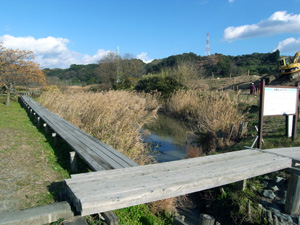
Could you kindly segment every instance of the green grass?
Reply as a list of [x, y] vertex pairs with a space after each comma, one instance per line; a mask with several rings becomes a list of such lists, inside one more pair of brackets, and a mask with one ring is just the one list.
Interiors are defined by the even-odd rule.
[[0, 191], [0, 202], [5, 203], [6, 207], [1, 210], [13, 210], [29, 208], [52, 203], [58, 199], [58, 193], [62, 186], [61, 181], [69, 177], [68, 166], [66, 162], [68, 158], [61, 159], [60, 156], [66, 156], [65, 152], [60, 149], [53, 148], [53, 139], [45, 136], [42, 130], [38, 130], [29, 118], [25, 110], [21, 107], [19, 103], [12, 101], [10, 106], [5, 106], [5, 96], [0, 96], [0, 168], [1, 172]]
[[[121, 209], [113, 211], [118, 217], [118, 221], [120, 225], [171, 225], [173, 220], [171, 216], [172, 215], [168, 215], [162, 214], [157, 215], [152, 212], [151, 211], [150, 207], [146, 204], [141, 204], [143, 205], [139, 205]], [[103, 224], [101, 220], [100, 221], [98, 215], [93, 215], [91, 216], [87, 216], [86, 218], [89, 225], [98, 225]]]
[[166, 225], [170, 224], [171, 225], [173, 220], [172, 220], [171, 216], [167, 215], [156, 215], [152, 213], [148, 205], [144, 204], [136, 206], [135, 206], [122, 209], [114, 211], [119, 218], [119, 224], [122, 225]]

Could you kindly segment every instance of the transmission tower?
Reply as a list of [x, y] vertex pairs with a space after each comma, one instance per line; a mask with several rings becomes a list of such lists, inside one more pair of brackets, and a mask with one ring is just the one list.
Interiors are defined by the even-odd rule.
[[205, 52], [205, 56], [209, 56], [210, 55], [209, 42], [209, 33], [207, 33], [206, 45]]
[[120, 61], [119, 63], [120, 59], [120, 53], [119, 46], [117, 46], [117, 52], [116, 50], [117, 56], [116, 60], [117, 58], [116, 73], [117, 71], [116, 82], [117, 84], [121, 82], [120, 75]]

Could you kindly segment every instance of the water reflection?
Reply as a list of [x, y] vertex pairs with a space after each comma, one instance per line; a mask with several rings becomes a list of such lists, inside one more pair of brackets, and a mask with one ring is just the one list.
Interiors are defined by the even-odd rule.
[[160, 113], [156, 119], [144, 126], [144, 130], [145, 136], [144, 141], [151, 144], [152, 150], [150, 154], [154, 156], [155, 159], [159, 162], [164, 162], [178, 160], [183, 159], [187, 157], [186, 150], [187, 141], [193, 136], [191, 131], [187, 127], [185, 123], [181, 121], [171, 118], [161, 113]]

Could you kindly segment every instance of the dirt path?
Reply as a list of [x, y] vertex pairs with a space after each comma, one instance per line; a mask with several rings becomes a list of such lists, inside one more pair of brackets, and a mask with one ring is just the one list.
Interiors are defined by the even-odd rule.
[[53, 149], [43, 134], [39, 132], [29, 119], [24, 109], [22, 109], [18, 103], [12, 102], [11, 106], [5, 106], [0, 96], [0, 186], [0, 212], [33, 207], [54, 202], [54, 197], [57, 190], [55, 183], [62, 181], [63, 177], [67, 176], [67, 172], [61, 168], [56, 159]]

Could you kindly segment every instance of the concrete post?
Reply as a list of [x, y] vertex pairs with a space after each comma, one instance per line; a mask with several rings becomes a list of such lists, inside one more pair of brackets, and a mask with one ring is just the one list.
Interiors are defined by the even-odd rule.
[[296, 168], [291, 168], [287, 171], [291, 173], [288, 185], [286, 200], [284, 209], [286, 213], [292, 215], [296, 214], [299, 210], [300, 202], [300, 169]]
[[37, 128], [40, 129], [42, 125], [42, 121], [40, 117], [37, 117]]
[[214, 217], [211, 216], [206, 214], [200, 214], [200, 216], [199, 225], [214, 225], [215, 221]]
[[37, 124], [37, 115], [34, 111], [33, 116], [33, 123], [36, 124]]
[[77, 159], [76, 152], [70, 152], [70, 169], [71, 173], [76, 173], [77, 171]]
[[244, 191], [247, 185], [247, 180], [241, 180], [243, 181], [239, 181], [235, 183], [236, 189], [239, 190]]
[[101, 214], [105, 220], [105, 222], [109, 225], [117, 225], [119, 221], [118, 222], [118, 217], [116, 215], [113, 211], [110, 211], [102, 213]]
[[42, 125], [45, 127], [45, 131], [46, 135], [50, 134], [50, 127], [45, 123]]
[[32, 118], [33, 114], [33, 111], [30, 107], [29, 113], [29, 117]]
[[54, 138], [54, 146], [57, 147], [59, 146], [59, 138], [60, 138], [56, 133], [52, 133], [52, 137]]

